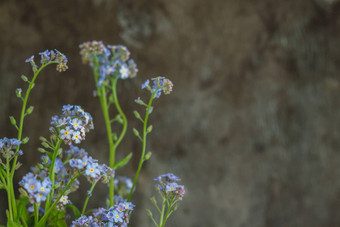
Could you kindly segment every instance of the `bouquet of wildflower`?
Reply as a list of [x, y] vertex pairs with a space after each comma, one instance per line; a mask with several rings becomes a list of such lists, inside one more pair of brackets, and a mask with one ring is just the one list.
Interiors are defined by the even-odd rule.
[[[102, 42], [94, 41], [80, 44], [80, 53], [84, 63], [88, 63], [93, 72], [96, 89], [95, 93], [98, 98], [104, 117], [107, 134], [109, 164], [103, 164], [88, 154], [85, 149], [78, 146], [94, 128], [92, 115], [77, 105], [64, 105], [61, 109], [61, 114], [52, 116], [49, 129], [51, 135], [47, 138], [40, 137], [41, 146], [38, 150], [41, 154], [41, 162], [32, 167], [19, 183], [20, 196], [16, 199], [13, 181], [15, 171], [22, 165], [17, 158], [24, 153], [21, 149], [21, 145], [26, 144], [29, 139], [22, 137], [24, 122], [25, 118], [33, 112], [33, 106], [27, 107], [30, 93], [34, 87], [37, 77], [44, 68], [55, 63], [57, 71], [61, 72], [67, 70], [67, 57], [57, 50], [47, 50], [40, 53], [40, 65], [36, 65], [33, 55], [25, 61], [31, 65], [34, 74], [30, 80], [25, 76], [20, 77], [29, 85], [24, 93], [20, 87], [16, 91], [16, 95], [22, 102], [21, 114], [18, 122], [12, 115], [9, 119], [18, 132], [17, 138], [0, 138], [0, 189], [6, 190], [8, 203], [7, 216], [7, 226], [13, 227], [22, 226], [67, 226], [67, 222], [74, 226], [128, 226], [130, 216], [135, 206], [131, 201], [143, 163], [151, 157], [151, 152], [146, 152], [147, 135], [152, 131], [152, 125], [148, 125], [148, 120], [153, 110], [152, 102], [163, 94], [169, 94], [172, 90], [173, 85], [171, 81], [163, 77], [158, 77], [145, 81], [140, 88], [150, 91], [150, 98], [146, 103], [139, 97], [134, 101], [145, 109], [144, 115], [134, 110], [134, 115], [143, 125], [141, 130], [133, 129], [134, 134], [142, 143], [139, 163], [133, 180], [125, 176], [115, 176], [116, 170], [126, 165], [132, 157], [132, 152], [120, 160], [116, 162], [116, 152], [127, 131], [127, 119], [119, 104], [116, 89], [118, 80], [136, 77], [138, 71], [137, 66], [126, 47], [109, 45], [105, 46]], [[159, 183], [155, 186], [163, 201], [160, 209], [155, 198], [150, 199], [160, 214], [159, 224], [148, 209], [147, 213], [156, 227], [163, 227], [171, 213], [176, 209], [185, 192], [183, 185], [178, 185], [179, 178], [172, 174], [165, 174], [154, 179]], [[108, 200], [103, 202], [103, 207], [88, 210], [87, 204], [98, 181], [108, 185]], [[79, 189], [79, 177], [84, 177], [91, 185], [86, 195], [83, 206], [79, 208], [72, 204], [69, 195]], [[117, 132], [113, 131], [113, 124], [118, 124], [122, 128]], [[70, 210], [74, 218], [73, 222], [67, 219]]]

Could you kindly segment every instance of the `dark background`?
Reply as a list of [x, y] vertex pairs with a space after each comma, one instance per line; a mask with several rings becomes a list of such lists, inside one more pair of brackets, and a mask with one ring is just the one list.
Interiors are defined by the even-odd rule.
[[[85, 142], [81, 145], [94, 157], [105, 163], [107, 159], [107, 144], [104, 124], [98, 101], [91, 95], [95, 87], [90, 68], [81, 64], [78, 45], [87, 40], [101, 40], [108, 44], [122, 44], [128, 47], [139, 68], [137, 79], [118, 81], [118, 91], [121, 105], [129, 119], [129, 130], [123, 143], [119, 148], [119, 159], [130, 152], [134, 152], [134, 158], [128, 166], [118, 171], [118, 175], [132, 176], [137, 166], [141, 144], [133, 136], [132, 127], [141, 127], [131, 114], [134, 109], [143, 110], [132, 101], [139, 96], [146, 97], [146, 93], [138, 88], [146, 78], [165, 75], [174, 82], [173, 94], [157, 99], [151, 119], [154, 129], [149, 139], [148, 147], [153, 153], [151, 160], [147, 162], [141, 174], [133, 200], [137, 206], [132, 219], [132, 226], [152, 226], [144, 210], [152, 206], [148, 198], [155, 193], [152, 179], [160, 174], [172, 172], [181, 177], [187, 193], [178, 211], [170, 219], [168, 226], [202, 227], [200, 226], [233, 227], [340, 226], [340, 106], [340, 51], [340, 0], [292, 0], [282, 1], [260, 0], [216, 0], [212, 1], [200, 0], [73, 0], [45, 1], [1, 0], [0, 8], [0, 137], [16, 137], [16, 132], [9, 122], [8, 116], [13, 115], [18, 118], [21, 104], [15, 96], [15, 88], [26, 86], [20, 79], [21, 74], [31, 75], [29, 64], [25, 64], [24, 60], [33, 54], [55, 48], [66, 54], [69, 59], [69, 70], [60, 74], [51, 66], [40, 75], [28, 103], [35, 106], [33, 114], [27, 117], [24, 128], [24, 136], [30, 136], [30, 142], [23, 146], [24, 154], [19, 160], [25, 164], [16, 174], [16, 182], [39, 160], [39, 135], [48, 136], [48, 129], [51, 116], [60, 113], [62, 104], [79, 104], [94, 116], [95, 130], [89, 133]], [[105, 186], [99, 185], [90, 202], [90, 207], [104, 206], [106, 190]], [[1, 210], [0, 225], [5, 223], [4, 212], [7, 203], [5, 193], [0, 191]], [[84, 194], [74, 193], [72, 200], [76, 205], [84, 200]], [[88, 191], [89, 185], [83, 181], [81, 191]]]

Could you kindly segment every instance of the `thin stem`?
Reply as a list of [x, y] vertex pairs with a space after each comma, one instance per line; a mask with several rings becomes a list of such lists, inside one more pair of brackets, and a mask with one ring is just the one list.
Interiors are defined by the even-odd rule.
[[160, 224], [159, 227], [163, 226], [162, 223], [163, 225], [164, 213], [165, 208], [166, 204], [166, 198], [163, 198], [162, 209], [160, 220]]
[[[18, 129], [18, 135], [17, 139], [21, 141], [23, 129], [23, 125], [26, 109], [27, 104], [30, 93], [34, 85], [34, 83], [39, 73], [47, 66], [54, 63], [58, 63], [55, 61], [51, 61], [41, 66], [34, 74], [33, 79], [29, 82], [29, 86], [26, 92], [22, 107], [20, 118], [20, 121]], [[8, 186], [8, 197], [11, 197], [12, 202], [12, 206], [14, 219], [16, 219], [17, 213], [15, 197], [14, 189], [13, 184], [13, 178], [16, 167], [17, 161], [18, 156], [15, 156], [12, 164], [12, 168], [9, 176], [10, 176], [7, 182]], [[16, 152], [18, 152], [20, 148], [19, 144], [16, 149]], [[12, 211], [9, 212], [12, 213]]]
[[[13, 221], [12, 204], [12, 197], [11, 195], [12, 191], [10, 187], [11, 186], [7, 184], [8, 186], [7, 195], [8, 193], [8, 205], [9, 213], [10, 217], [9, 217], [11, 221]], [[10, 181], [10, 172], [9, 161], [7, 157], [6, 160], [6, 167], [7, 175], [6, 173], [7, 179], [7, 183], [11, 182]]]
[[34, 226], [37, 226], [38, 225], [39, 217], [39, 205], [41, 204], [34, 204], [34, 224], [35, 222]]
[[50, 170], [49, 176], [50, 174], [50, 180], [52, 181], [51, 198], [49, 199], [53, 200], [55, 185], [55, 173], [54, 169], [56, 158], [58, 154], [58, 151], [61, 145], [62, 141], [62, 140], [60, 137], [54, 150], [54, 151], [51, 164], [50, 168], [49, 172]]
[[116, 85], [118, 80], [119, 79], [115, 77], [115, 78], [111, 80], [112, 84], [112, 93], [114, 100], [114, 101], [116, 108], [120, 115], [123, 119], [123, 128], [121, 133], [117, 140], [114, 144], [114, 148], [116, 149], [121, 142], [124, 137], [126, 133], [127, 127], [127, 119], [123, 111], [122, 110], [118, 101], [116, 90]]
[[[100, 91], [100, 93], [99, 97], [102, 110], [104, 118], [107, 131], [107, 136], [109, 144], [109, 164], [110, 168], [113, 168], [115, 160], [115, 147], [112, 138], [112, 131], [107, 103], [106, 95], [106, 91], [104, 86], [102, 86], [99, 91]], [[110, 206], [113, 206], [114, 202], [114, 189], [113, 180], [115, 179], [110, 179], [109, 198], [110, 202]]]
[[41, 226], [43, 226], [47, 219], [49, 215], [56, 206], [60, 199], [68, 189], [73, 182], [74, 182], [77, 177], [81, 175], [81, 173], [78, 173], [75, 177], [71, 178], [71, 179], [67, 184], [63, 190], [55, 201], [51, 206], [45, 213], [43, 217], [42, 217], [38, 223], [38, 227]]
[[[0, 171], [0, 178], [3, 185], [6, 191], [8, 190], [7, 183], [5, 177], [4, 177], [2, 172]], [[2, 170], [4, 169], [0, 169], [1, 170]]]
[[90, 194], [87, 195], [89, 196], [87, 196], [85, 201], [83, 207], [81, 215], [85, 215], [84, 214], [86, 210], [87, 205], [90, 197], [91, 197], [92, 192], [95, 186], [98, 181], [95, 181], [92, 185], [90, 189]]
[[138, 168], [133, 182], [133, 186], [131, 188], [127, 201], [130, 201], [132, 194], [136, 185], [137, 180], [143, 164], [145, 155], [146, 145], [147, 127], [147, 126], [149, 114], [150, 114], [150, 110], [152, 102], [155, 96], [155, 93], [152, 93], [151, 97], [147, 106], [146, 113], [143, 126], [143, 136], [142, 143], [143, 141], [142, 149], [142, 153], [140, 159]]

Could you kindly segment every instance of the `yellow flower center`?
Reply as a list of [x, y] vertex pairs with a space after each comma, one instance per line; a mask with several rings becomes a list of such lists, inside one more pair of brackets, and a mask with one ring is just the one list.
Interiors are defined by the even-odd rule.
[[43, 194], [41, 193], [39, 193], [39, 197], [42, 197]]
[[81, 163], [85, 166], [86, 164], [86, 162]]
[[91, 167], [90, 172], [94, 172], [94, 169], [92, 168]]
[[33, 190], [35, 187], [34, 185], [31, 185], [30, 188], [31, 189]]
[[44, 187], [41, 187], [41, 191], [44, 191], [45, 190]]

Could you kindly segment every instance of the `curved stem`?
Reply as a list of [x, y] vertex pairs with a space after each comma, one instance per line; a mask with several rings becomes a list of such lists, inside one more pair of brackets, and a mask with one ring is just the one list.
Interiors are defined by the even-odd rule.
[[130, 201], [131, 197], [136, 185], [137, 180], [143, 164], [145, 156], [146, 144], [147, 128], [148, 118], [150, 114], [150, 110], [152, 102], [155, 96], [155, 93], [152, 93], [151, 97], [147, 106], [146, 113], [143, 126], [143, 136], [142, 141], [143, 143], [142, 148], [142, 152], [139, 163], [137, 171], [133, 182], [133, 186], [131, 187], [129, 195], [127, 199], [127, 201]]
[[92, 192], [95, 186], [98, 181], [97, 181], [93, 183], [90, 189], [90, 195], [87, 196], [85, 201], [83, 207], [81, 215], [85, 215], [84, 214], [86, 210], [87, 205], [90, 197], [91, 197]]
[[114, 148], [116, 149], [121, 142], [124, 137], [126, 133], [127, 127], [127, 119], [123, 111], [122, 110], [118, 101], [116, 90], [116, 85], [118, 80], [119, 79], [115, 77], [111, 82], [112, 82], [112, 93], [114, 100], [115, 105], [118, 112], [121, 116], [123, 119], [123, 128], [121, 133], [117, 140], [114, 144]]
[[[23, 129], [23, 125], [26, 109], [27, 104], [30, 93], [34, 85], [34, 83], [39, 73], [47, 66], [54, 63], [58, 63], [55, 61], [51, 61], [41, 66], [34, 74], [33, 78], [30, 82], [24, 98], [20, 117], [20, 121], [18, 129], [18, 140], [21, 140], [22, 136]], [[9, 201], [11, 201], [12, 205], [14, 219], [16, 219], [17, 213], [15, 197], [14, 189], [13, 184], [13, 178], [16, 167], [17, 161], [18, 156], [15, 156], [12, 164], [12, 168], [9, 177], [7, 184], [8, 186], [8, 197], [10, 197]], [[20, 148], [19, 144], [16, 149], [16, 152], [18, 152]], [[11, 210], [10, 213], [12, 212]]]

